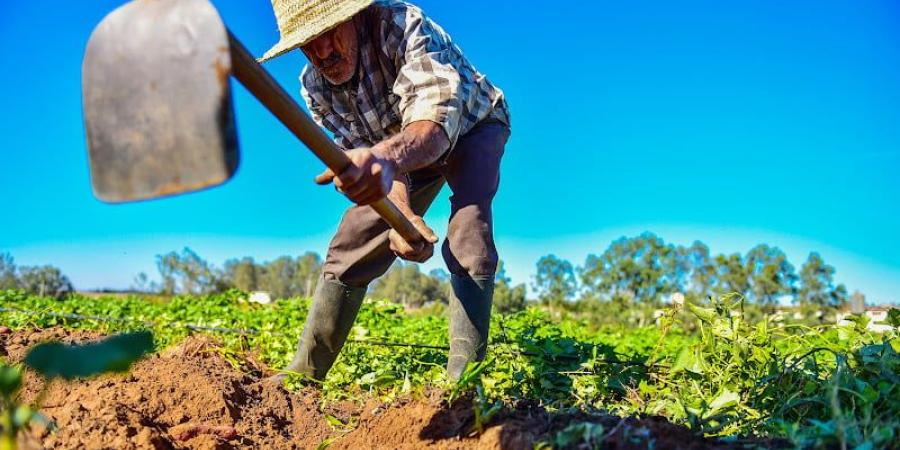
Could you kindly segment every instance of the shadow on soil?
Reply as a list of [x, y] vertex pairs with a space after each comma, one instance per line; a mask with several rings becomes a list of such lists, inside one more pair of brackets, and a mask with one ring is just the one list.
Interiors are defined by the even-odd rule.
[[[606, 415], [593, 415], [581, 412], [550, 412], [540, 406], [532, 404], [522, 404], [513, 409], [501, 411], [482, 431], [482, 442], [487, 436], [493, 447], [508, 450], [533, 449], [542, 442], [556, 449], [731, 449], [790, 448], [786, 441], [752, 439], [724, 441], [706, 438], [693, 432], [686, 427], [674, 424], [661, 417], [633, 417], [623, 418]], [[464, 398], [450, 405], [444, 404], [421, 431], [418, 437], [423, 441], [438, 442], [442, 441], [471, 439], [476, 435], [474, 406], [471, 398]]]

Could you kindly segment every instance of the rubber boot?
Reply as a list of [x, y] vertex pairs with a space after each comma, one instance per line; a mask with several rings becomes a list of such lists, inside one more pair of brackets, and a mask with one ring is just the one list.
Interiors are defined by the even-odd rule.
[[451, 275], [452, 294], [449, 302], [450, 318], [450, 349], [447, 367], [448, 379], [457, 381], [465, 370], [468, 363], [483, 360], [485, 356], [489, 333], [490, 317], [494, 284], [493, 278], [481, 279]]
[[344, 344], [356, 318], [367, 289], [347, 286], [339, 282], [320, 278], [316, 287], [311, 305], [302, 334], [297, 345], [297, 350], [292, 362], [287, 366], [286, 370], [299, 373], [323, 381]]

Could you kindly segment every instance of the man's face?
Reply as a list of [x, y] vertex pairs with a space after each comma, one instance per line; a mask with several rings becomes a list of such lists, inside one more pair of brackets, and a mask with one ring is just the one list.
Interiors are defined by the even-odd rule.
[[312, 41], [301, 47], [307, 57], [313, 65], [331, 84], [338, 85], [348, 82], [352, 77], [357, 66], [358, 52], [358, 41], [353, 19], [341, 24], [317, 37]]

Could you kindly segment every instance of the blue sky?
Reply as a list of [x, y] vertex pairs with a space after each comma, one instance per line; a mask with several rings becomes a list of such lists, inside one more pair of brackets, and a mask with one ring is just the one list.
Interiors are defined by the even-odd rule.
[[[877, 302], [900, 302], [900, 131], [900, 4], [893, 0], [851, 1], [710, 1], [579, 2], [565, 6], [507, 1], [469, 3], [423, 0], [417, 3], [449, 32], [475, 65], [507, 93], [513, 116], [513, 134], [508, 146], [495, 210], [497, 243], [514, 281], [530, 281], [536, 258], [552, 252], [580, 265], [588, 253], [601, 253], [612, 239], [649, 230], [676, 244], [705, 241], [713, 252], [744, 252], [760, 241], [783, 248], [796, 267], [814, 250], [837, 268], [837, 279]], [[220, 265], [229, 256], [251, 255], [263, 260], [313, 249], [322, 253], [347, 201], [332, 190], [312, 184], [320, 164], [236, 83], [235, 101], [243, 156], [236, 178], [220, 188], [165, 200], [124, 205], [106, 205], [91, 197], [80, 103], [80, 72], [83, 49], [92, 27], [121, 1], [9, 1], [0, 3], [0, 49], [7, 58], [0, 76], [0, 130], [4, 139], [0, 149], [0, 251], [10, 251], [20, 264], [54, 263], [81, 288], [128, 286], [137, 272], [154, 273], [153, 255], [188, 246]], [[277, 40], [274, 18], [267, 0], [214, 1], [234, 33], [258, 56]], [[266, 65], [292, 94], [299, 96], [297, 76], [305, 60], [295, 52]], [[449, 213], [445, 193], [426, 217], [442, 236]]]

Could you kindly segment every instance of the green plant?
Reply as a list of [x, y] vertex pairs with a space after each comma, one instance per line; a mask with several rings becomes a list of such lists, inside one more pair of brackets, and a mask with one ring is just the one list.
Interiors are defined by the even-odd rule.
[[[605, 315], [602, 323], [572, 311], [556, 315], [560, 308], [529, 307], [517, 313], [493, 318], [487, 360], [471, 366], [458, 383], [447, 386], [445, 376], [448, 319], [440, 314], [407, 313], [402, 306], [386, 301], [366, 301], [348, 342], [326, 380], [317, 385], [324, 402], [357, 398], [370, 393], [387, 400], [433, 387], [447, 388], [450, 401], [469, 395], [482, 430], [500, 411], [496, 405], [535, 404], [552, 411], [573, 409], [588, 413], [610, 413], [622, 416], [659, 415], [711, 436], [762, 436], [788, 439], [799, 447], [896, 448], [900, 429], [900, 388], [897, 333], [874, 334], [859, 320], [846, 327], [823, 322], [812, 326], [783, 320], [780, 314], [769, 314], [734, 294], [706, 301], [688, 298], [682, 306], [663, 309], [657, 325], [650, 310], [623, 310], [623, 306], [601, 302], [595, 313]], [[0, 291], [0, 321], [11, 328], [60, 326], [111, 333], [153, 328], [159, 347], [172, 345], [203, 326], [223, 342], [223, 355], [236, 362], [250, 348], [271, 368], [285, 367], [292, 354], [309, 306], [308, 299], [281, 300], [266, 306], [244, 302], [240, 291], [204, 296], [177, 296], [167, 303], [140, 298], [89, 298], [75, 295], [64, 303], [13, 291]], [[647, 317], [638, 321], [630, 314], [637, 312]], [[900, 322], [900, 314], [893, 312], [888, 316]], [[226, 330], [247, 330], [241, 334]]]
[[605, 430], [602, 425], [589, 422], [578, 422], [570, 425], [555, 434], [549, 443], [544, 443], [543, 448], [564, 449], [596, 449], [601, 448], [602, 442], [605, 435]]
[[26, 405], [21, 405], [16, 402], [15, 398], [22, 384], [22, 374], [18, 368], [5, 365], [0, 365], [0, 428], [0, 450], [12, 450], [16, 448], [16, 437], [21, 429], [27, 426], [33, 419], [36, 413]]

